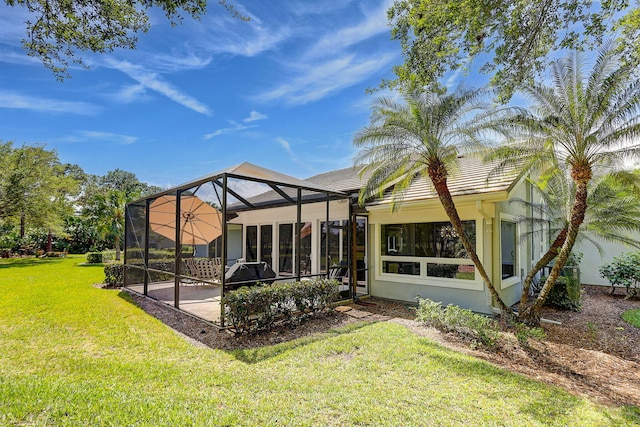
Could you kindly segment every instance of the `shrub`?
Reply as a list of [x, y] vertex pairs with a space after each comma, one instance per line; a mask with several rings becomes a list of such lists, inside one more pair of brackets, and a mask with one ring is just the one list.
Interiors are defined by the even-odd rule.
[[540, 340], [544, 340], [547, 336], [543, 328], [537, 327], [530, 327], [522, 323], [515, 323], [515, 335], [520, 344], [524, 346], [528, 346], [528, 342], [530, 338]]
[[496, 321], [486, 316], [453, 305], [449, 305], [443, 308], [441, 302], [435, 302], [431, 300], [418, 298], [419, 305], [417, 311], [417, 316], [416, 320], [444, 331], [449, 332], [453, 332], [461, 336], [471, 338], [476, 344], [480, 344], [489, 347], [493, 347], [498, 343], [499, 335], [499, 329]]
[[338, 298], [338, 282], [334, 280], [317, 279], [308, 281], [277, 283], [269, 285], [258, 285], [251, 287], [242, 287], [225, 295], [223, 302], [226, 318], [237, 333], [255, 332], [259, 330], [269, 330], [279, 320], [286, 324], [292, 325], [305, 316], [313, 315], [325, 309]]
[[101, 252], [102, 256], [102, 261], [103, 263], [107, 263], [113, 261], [115, 261], [116, 255], [116, 251], [114, 250], [106, 250]]
[[123, 286], [124, 280], [124, 274], [123, 276], [124, 269], [124, 265], [119, 262], [110, 262], [105, 265], [104, 269], [105, 275], [105, 281], [106, 287], [111, 288], [118, 288]]
[[91, 264], [95, 264], [102, 263], [102, 253], [96, 252], [89, 252], [91, 253], [87, 253], [87, 262]]
[[579, 311], [582, 303], [581, 300], [583, 293], [579, 279], [573, 275], [559, 276], [554, 286], [550, 292], [545, 303], [547, 305], [566, 310]]
[[640, 251], [623, 254], [618, 257], [614, 257], [613, 262], [604, 265], [599, 268], [600, 275], [604, 278], [608, 279], [612, 286], [612, 294], [617, 286], [625, 286], [628, 298], [640, 295]]

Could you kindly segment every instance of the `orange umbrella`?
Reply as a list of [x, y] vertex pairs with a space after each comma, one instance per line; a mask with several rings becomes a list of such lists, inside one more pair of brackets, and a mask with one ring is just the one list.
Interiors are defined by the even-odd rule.
[[[181, 244], [197, 245], [202, 244], [208, 244], [222, 234], [222, 217], [221, 212], [196, 196], [180, 196], [180, 236]], [[149, 205], [149, 221], [151, 230], [174, 241], [176, 234], [176, 196], [166, 195], [158, 198]]]

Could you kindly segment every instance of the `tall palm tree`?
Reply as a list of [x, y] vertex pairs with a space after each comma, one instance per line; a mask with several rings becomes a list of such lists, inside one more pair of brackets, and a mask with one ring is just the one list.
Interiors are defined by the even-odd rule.
[[483, 92], [476, 90], [460, 89], [454, 93], [444, 94], [414, 92], [403, 95], [403, 103], [387, 98], [379, 99], [372, 112], [370, 124], [358, 132], [354, 138], [354, 145], [360, 149], [356, 162], [366, 164], [360, 174], [368, 174], [369, 178], [360, 193], [360, 202], [376, 194], [381, 195], [388, 187], [392, 189], [394, 206], [401, 201], [402, 193], [417, 176], [431, 180], [443, 207], [469, 256], [497, 304], [505, 315], [510, 312], [493, 285], [465, 231], [448, 186], [447, 179], [451, 171], [456, 169], [460, 150], [476, 148], [483, 143], [483, 131], [490, 129], [497, 110], [490, 110], [482, 100]]
[[533, 102], [531, 113], [520, 117], [522, 125], [526, 125], [525, 144], [505, 149], [494, 157], [503, 157], [505, 163], [524, 160], [528, 167], [544, 167], [553, 156], [568, 166], [570, 176], [575, 186], [566, 235], [553, 267], [535, 303], [520, 312], [521, 319], [530, 324], [538, 324], [542, 306], [566, 262], [573, 247], [580, 227], [584, 221], [588, 203], [588, 187], [596, 169], [613, 167], [623, 159], [640, 157], [640, 146], [637, 139], [640, 135], [640, 84], [636, 69], [622, 65], [615, 52], [615, 45], [607, 44], [599, 52], [591, 73], [585, 74], [585, 65], [580, 54], [576, 53], [555, 62], [551, 67], [552, 85], [533, 84], [525, 88], [524, 92]]
[[[587, 201], [587, 208], [584, 221], [576, 239], [591, 242], [602, 255], [601, 241], [620, 243], [640, 249], [640, 242], [628, 236], [640, 231], [640, 198], [636, 190], [640, 180], [640, 174], [624, 173], [608, 174], [598, 177], [591, 183]], [[546, 229], [553, 240], [548, 249], [540, 258], [524, 279], [519, 311], [523, 311], [527, 308], [529, 292], [534, 278], [540, 271], [556, 258], [566, 239], [569, 225], [569, 217], [575, 187], [562, 166], [558, 164], [555, 172], [530, 183], [540, 197], [541, 202], [537, 203], [517, 198], [510, 201], [529, 210], [533, 214], [516, 217], [519, 223], [531, 224], [532, 229], [520, 235], [523, 240], [535, 234], [544, 235]]]

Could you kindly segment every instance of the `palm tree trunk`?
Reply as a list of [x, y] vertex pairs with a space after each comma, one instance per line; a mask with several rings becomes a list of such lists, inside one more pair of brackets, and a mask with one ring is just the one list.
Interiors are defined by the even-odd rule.
[[472, 261], [490, 292], [493, 298], [498, 304], [503, 316], [506, 318], [510, 317], [511, 311], [506, 305], [494, 287], [476, 252], [474, 245], [471, 244], [466, 234], [449, 190], [447, 182], [447, 173], [445, 165], [440, 162], [435, 162], [428, 165], [428, 174], [440, 199], [442, 205], [452, 225], [456, 231], [469, 257]]
[[551, 270], [550, 274], [534, 304], [529, 307], [520, 313], [520, 317], [523, 322], [529, 325], [538, 325], [539, 323], [541, 310], [543, 305], [554, 286], [556, 281], [565, 265], [572, 250], [580, 227], [584, 220], [587, 204], [587, 186], [588, 180], [582, 180], [576, 183], [576, 191], [569, 224], [566, 239], [559, 253], [554, 266]]
[[532, 282], [536, 274], [557, 256], [566, 239], [568, 228], [566, 227], [561, 230], [552, 244], [546, 252], [529, 272], [524, 281], [522, 293], [519, 306], [519, 311], [524, 311], [527, 306], [529, 293]]

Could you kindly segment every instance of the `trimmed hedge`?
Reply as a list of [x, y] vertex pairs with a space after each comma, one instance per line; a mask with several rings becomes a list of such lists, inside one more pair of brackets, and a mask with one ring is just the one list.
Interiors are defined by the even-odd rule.
[[226, 295], [222, 302], [225, 309], [225, 316], [237, 333], [254, 333], [260, 330], [270, 330], [276, 321], [280, 321], [285, 324], [294, 325], [306, 316], [314, 315], [324, 310], [339, 298], [339, 285], [336, 280], [320, 279], [308, 280], [310, 281], [276, 283], [269, 285], [259, 285], [251, 287], [243, 287]]
[[110, 262], [105, 265], [104, 269], [105, 275], [105, 283], [107, 288], [118, 288], [123, 286], [124, 282], [124, 265], [120, 262]]
[[102, 259], [102, 253], [100, 252], [89, 252], [91, 253], [87, 253], [87, 262], [93, 264], [98, 264], [103, 262]]

